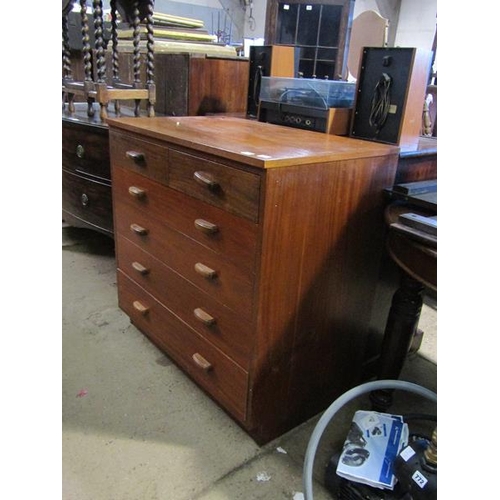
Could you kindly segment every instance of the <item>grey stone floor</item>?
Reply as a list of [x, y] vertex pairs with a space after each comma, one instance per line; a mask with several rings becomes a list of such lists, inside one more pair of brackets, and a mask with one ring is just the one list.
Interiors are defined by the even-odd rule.
[[[305, 451], [319, 415], [265, 446], [260, 447], [162, 353], [141, 334], [118, 307], [113, 241], [99, 233], [63, 226], [62, 249], [62, 500], [301, 500], [303, 496], [302, 473]], [[424, 307], [420, 325], [424, 332], [424, 341], [418, 354], [409, 356], [401, 378], [437, 391], [436, 308], [432, 302]], [[314, 500], [325, 500], [334, 498], [323, 486], [325, 463], [344, 441], [354, 410], [369, 409], [368, 398], [360, 397], [342, 409], [322, 436], [314, 464]], [[392, 411], [404, 413], [427, 408], [430, 413], [436, 413], [435, 405], [401, 390], [396, 396]]]

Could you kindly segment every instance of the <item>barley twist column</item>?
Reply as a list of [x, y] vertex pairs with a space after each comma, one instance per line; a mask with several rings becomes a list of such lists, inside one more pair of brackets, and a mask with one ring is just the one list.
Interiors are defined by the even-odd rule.
[[155, 113], [154, 111], [155, 97], [154, 70], [154, 22], [153, 18], [154, 8], [154, 0], [148, 0], [148, 11], [146, 20], [147, 30], [147, 66], [146, 71], [147, 79], [146, 81], [149, 92], [149, 96], [147, 108], [149, 117], [153, 117]]

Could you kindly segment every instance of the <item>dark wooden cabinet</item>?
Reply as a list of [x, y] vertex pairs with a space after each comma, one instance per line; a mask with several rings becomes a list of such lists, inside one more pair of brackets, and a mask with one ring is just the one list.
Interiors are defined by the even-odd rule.
[[126, 118], [109, 121], [118, 275], [118, 303], [138, 329], [169, 355], [201, 388], [224, 408], [259, 444], [267, 442], [318, 413], [342, 393], [361, 382], [371, 314], [384, 240], [383, 189], [393, 185], [398, 159], [397, 147], [226, 116], [210, 117]]
[[109, 155], [109, 140], [107, 126], [96, 119], [86, 117], [86, 103], [77, 103], [77, 111], [71, 117], [63, 113], [62, 124], [62, 219], [72, 226], [93, 229], [108, 235], [113, 236], [111, 179]]
[[316, 0], [312, 2], [305, 2], [301, 0], [267, 0], [265, 39], [267, 44], [286, 45], [294, 46], [300, 49], [298, 69], [304, 78], [336, 79], [345, 79], [347, 75], [347, 59], [354, 4], [354, 0]]
[[[249, 76], [249, 60], [241, 57], [226, 57], [192, 53], [167, 53], [157, 52], [155, 56], [155, 72], [156, 98], [155, 111], [158, 116], [195, 116], [219, 113], [246, 114], [247, 91]], [[123, 82], [133, 81], [133, 57], [131, 53], [121, 52], [119, 56], [120, 77]], [[112, 78], [111, 54], [107, 53], [106, 69], [108, 78]], [[141, 57], [144, 63], [141, 67], [141, 82], [145, 85], [146, 79], [145, 68], [146, 68], [144, 53]]]

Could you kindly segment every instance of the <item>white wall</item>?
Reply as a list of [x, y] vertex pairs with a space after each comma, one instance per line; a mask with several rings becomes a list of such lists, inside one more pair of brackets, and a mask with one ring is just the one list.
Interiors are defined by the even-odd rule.
[[437, 4], [436, 0], [421, 0], [417, 1], [411, 0], [401, 0], [401, 5], [398, 26], [396, 33], [395, 46], [406, 47], [416, 47], [430, 50], [432, 48], [436, 27]]

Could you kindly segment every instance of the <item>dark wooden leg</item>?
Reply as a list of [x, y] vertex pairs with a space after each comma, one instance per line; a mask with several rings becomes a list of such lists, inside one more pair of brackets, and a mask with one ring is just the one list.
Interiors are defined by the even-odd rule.
[[[398, 379], [402, 369], [414, 335], [417, 329], [422, 306], [422, 294], [425, 287], [418, 281], [402, 271], [400, 287], [394, 294], [385, 329], [381, 354], [379, 361], [378, 380], [394, 380]], [[369, 394], [373, 410], [384, 412], [392, 405], [392, 390], [377, 390]]]

